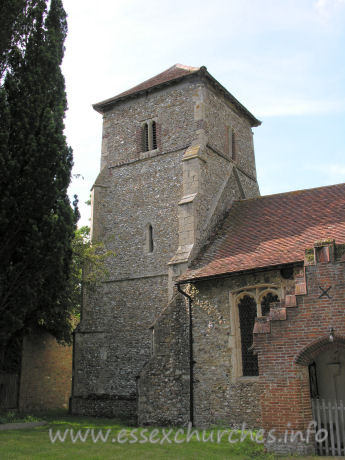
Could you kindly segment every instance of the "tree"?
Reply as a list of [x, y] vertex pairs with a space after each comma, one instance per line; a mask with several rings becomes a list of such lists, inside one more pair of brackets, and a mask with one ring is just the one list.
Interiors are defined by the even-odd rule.
[[0, 7], [0, 74], [0, 78], [5, 72], [7, 67], [7, 63], [10, 51], [18, 42], [21, 36], [23, 36], [25, 20], [25, 7], [27, 2], [24, 0], [2, 0]]
[[68, 290], [71, 302], [74, 306], [74, 312], [77, 317], [81, 311], [82, 303], [83, 291], [87, 290], [91, 291], [95, 291], [100, 284], [107, 279], [109, 274], [107, 269], [106, 260], [115, 256], [114, 251], [107, 249], [104, 242], [93, 242], [91, 245], [90, 230], [89, 226], [83, 226], [75, 231], [74, 238], [72, 242], [72, 263], [70, 281], [70, 285]]
[[59, 340], [69, 342], [71, 329], [71, 313], [74, 307], [68, 291], [72, 257], [72, 242], [78, 216], [77, 208], [72, 209], [67, 193], [72, 167], [72, 150], [68, 147], [64, 134], [64, 118], [67, 107], [64, 80], [60, 67], [64, 53], [64, 42], [67, 32], [66, 16], [61, 0], [51, 0], [49, 12], [45, 0], [25, 1], [26, 22], [22, 36], [12, 44], [7, 56], [7, 72], [4, 83], [0, 90], [0, 168], [1, 172], [0, 193], [0, 349], [16, 337], [41, 327], [50, 332]]

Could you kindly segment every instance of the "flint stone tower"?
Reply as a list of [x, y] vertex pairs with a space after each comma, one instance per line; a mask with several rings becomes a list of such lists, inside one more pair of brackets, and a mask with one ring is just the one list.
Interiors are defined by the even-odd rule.
[[[92, 190], [92, 240], [103, 242], [117, 254], [109, 263], [109, 278], [96, 292], [85, 295], [81, 322], [75, 334], [73, 393], [71, 403], [72, 413], [113, 416], [134, 423], [138, 416], [137, 380], [145, 364], [150, 360], [153, 345], [152, 326], [174, 296], [174, 282], [188, 267], [229, 209], [234, 200], [259, 196], [255, 165], [252, 128], [261, 123], [202, 67], [198, 68], [177, 64], [147, 81], [117, 96], [94, 105], [94, 109], [103, 115], [103, 132], [101, 169]], [[168, 331], [173, 325], [163, 321], [160, 328]]]

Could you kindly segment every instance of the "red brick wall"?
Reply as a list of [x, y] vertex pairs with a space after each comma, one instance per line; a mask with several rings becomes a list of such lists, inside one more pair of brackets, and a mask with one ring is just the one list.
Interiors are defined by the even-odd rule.
[[40, 335], [28, 337], [24, 339], [23, 348], [19, 403], [19, 407], [21, 411], [33, 410], [40, 411], [65, 408], [67, 410], [71, 391], [72, 369], [72, 347], [59, 345], [53, 337], [45, 332]]
[[[306, 266], [306, 278], [307, 294], [297, 296], [297, 307], [287, 307], [287, 319], [283, 321], [271, 321], [271, 334], [255, 334], [255, 347], [258, 353], [259, 360], [260, 378], [264, 391], [261, 399], [263, 426], [266, 430], [276, 428], [277, 432], [284, 432], [287, 428], [287, 423], [290, 422], [293, 429], [305, 430], [312, 419], [309, 383], [308, 365], [318, 353], [331, 345], [329, 341], [329, 327], [333, 327], [335, 331], [334, 343], [345, 349], [345, 306], [344, 263], [334, 262]], [[324, 295], [320, 298], [321, 292], [320, 285], [324, 290], [330, 286], [329, 294], [331, 299]]]

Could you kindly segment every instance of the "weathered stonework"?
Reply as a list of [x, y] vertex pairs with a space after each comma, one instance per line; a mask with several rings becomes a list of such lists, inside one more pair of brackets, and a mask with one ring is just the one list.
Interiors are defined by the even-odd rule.
[[[78, 360], [78, 367], [74, 371], [74, 393], [72, 409], [74, 413], [94, 413], [114, 416], [120, 418], [127, 419], [132, 423], [136, 418], [136, 379], [141, 369], [150, 356], [151, 350], [151, 335], [150, 326], [160, 311], [159, 306], [166, 300], [167, 282], [167, 276], [149, 276], [137, 279], [130, 279], [104, 284], [99, 292], [93, 294], [88, 300], [93, 307], [84, 311], [85, 317], [82, 321], [83, 327], [76, 332], [75, 343], [75, 354]], [[141, 310], [137, 307], [146, 301]], [[97, 410], [92, 409], [97, 406]]]
[[157, 319], [152, 327], [153, 341], [152, 357], [142, 369], [138, 383], [138, 424], [143, 425], [147, 424], [166, 425], [186, 425], [190, 419], [190, 365], [189, 352], [188, 309], [184, 298], [180, 295], [176, 295]]
[[248, 427], [261, 427], [262, 422], [260, 401], [262, 388], [259, 377], [243, 377], [238, 363], [241, 359], [239, 340], [239, 326], [236, 312], [238, 305], [234, 300], [239, 293], [246, 290], [250, 286], [252, 290], [258, 287], [264, 292], [267, 287], [276, 289], [279, 293], [284, 292], [294, 285], [293, 280], [282, 279], [279, 269], [257, 273], [195, 283], [192, 289], [194, 299], [193, 304], [193, 326], [195, 373], [195, 421], [197, 425], [208, 426], [221, 423], [231, 426], [239, 426], [245, 421]]
[[[139, 407], [143, 407], [151, 397], [148, 383], [151, 374], [145, 374], [163, 353], [157, 349], [155, 357], [151, 357], [152, 340], [150, 327], [164, 310], [163, 316], [158, 320], [157, 327], [167, 316], [166, 305], [173, 295], [174, 282], [196, 255], [234, 200], [246, 196], [250, 197], [259, 194], [256, 178], [251, 126], [254, 118], [241, 110], [221, 91], [216, 89], [200, 72], [187, 78], [136, 96], [122, 99], [103, 110], [103, 133], [101, 170], [92, 190], [92, 240], [102, 242], [117, 255], [108, 261], [109, 278], [95, 293], [86, 293], [81, 323], [75, 336], [74, 384], [71, 410], [76, 413], [95, 413], [116, 416], [133, 420], [137, 415], [137, 377], [141, 375], [139, 386], [147, 392], [146, 397], [141, 391]], [[142, 127], [147, 120], [154, 120], [157, 127], [157, 148], [148, 152], [142, 151]], [[225, 133], [229, 125], [237, 131], [238, 155], [234, 162], [225, 146]], [[147, 251], [147, 230], [152, 227], [153, 251]], [[185, 421], [186, 417], [182, 414], [166, 416], [165, 420]], [[139, 419], [148, 424], [150, 416], [144, 417], [140, 410]], [[180, 355], [180, 367], [185, 368], [184, 358]], [[184, 406], [183, 402], [178, 402], [176, 407]]]

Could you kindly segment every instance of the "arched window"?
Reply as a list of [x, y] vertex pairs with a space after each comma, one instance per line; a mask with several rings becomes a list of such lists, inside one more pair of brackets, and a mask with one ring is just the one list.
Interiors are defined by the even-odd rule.
[[261, 308], [262, 316], [268, 316], [270, 311], [270, 307], [272, 303], [276, 302], [280, 301], [279, 300], [278, 296], [272, 293], [273, 292], [269, 292], [262, 298], [261, 303]]
[[145, 123], [143, 127], [143, 151], [148, 151], [149, 149], [149, 130], [148, 123]]
[[237, 158], [237, 143], [236, 134], [234, 130], [232, 128], [231, 135], [231, 158], [234, 160], [238, 159]]
[[146, 251], [148, 253], [152, 253], [154, 248], [153, 233], [153, 228], [151, 224], [148, 224], [146, 228], [146, 243], [145, 241]]
[[232, 292], [230, 297], [231, 301], [231, 313], [230, 315], [231, 327], [234, 332], [234, 342], [232, 354], [232, 378], [235, 383], [238, 377], [259, 376], [258, 360], [252, 349], [254, 335], [253, 334], [255, 323], [257, 317], [267, 316], [273, 303], [278, 302], [281, 294], [279, 286], [259, 284], [246, 287]]
[[151, 329], [152, 333], [151, 338], [151, 356], [155, 355], [154, 354], [155, 346], [155, 330], [153, 326]]
[[157, 149], [157, 125], [156, 121], [152, 120], [148, 120], [150, 121], [144, 123], [142, 127], [142, 149], [144, 152], [153, 150]]
[[157, 149], [157, 139], [156, 126], [156, 122], [154, 121], [152, 121], [152, 149]]
[[241, 337], [242, 365], [243, 376], [258, 376], [258, 359], [251, 348], [253, 341], [253, 332], [255, 320], [257, 313], [257, 308], [255, 299], [249, 295], [245, 295], [240, 301], [238, 305]]

